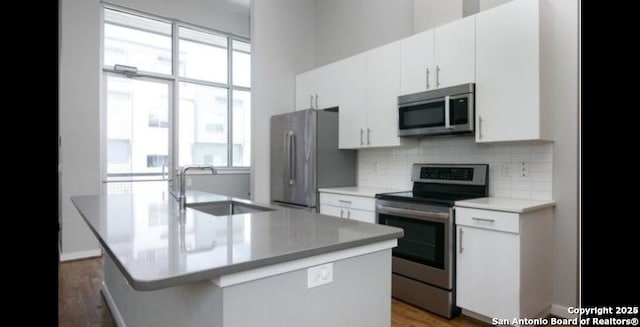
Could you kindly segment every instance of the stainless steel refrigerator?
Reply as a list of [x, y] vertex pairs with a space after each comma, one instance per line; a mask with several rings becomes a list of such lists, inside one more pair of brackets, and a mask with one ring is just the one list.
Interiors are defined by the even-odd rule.
[[319, 206], [318, 188], [331, 187], [352, 186], [356, 185], [356, 150], [338, 150], [338, 112], [330, 110], [319, 110], [310, 109], [279, 115], [271, 116], [271, 201], [276, 204], [317, 211]]

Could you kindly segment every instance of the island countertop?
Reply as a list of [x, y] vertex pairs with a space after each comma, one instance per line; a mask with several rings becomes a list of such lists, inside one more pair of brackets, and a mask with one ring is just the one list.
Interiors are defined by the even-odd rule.
[[167, 190], [157, 192], [115, 195], [95, 195], [77, 196], [70, 198], [90, 228], [133, 288], [142, 291], [154, 290], [212, 278], [313, 256], [399, 238], [403, 236], [402, 229], [338, 218], [305, 211], [261, 204], [231, 197], [196, 191], [187, 191], [187, 204], [232, 201], [269, 208], [273, 211], [216, 216], [188, 207], [181, 213], [174, 197]]

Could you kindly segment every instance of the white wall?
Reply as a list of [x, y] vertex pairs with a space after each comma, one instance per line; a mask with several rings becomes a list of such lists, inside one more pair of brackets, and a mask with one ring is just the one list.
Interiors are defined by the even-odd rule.
[[411, 35], [413, 31], [413, 0], [316, 0], [315, 5], [315, 68], [324, 65]]
[[61, 147], [60, 151], [62, 170], [61, 176], [62, 226], [62, 243], [61, 256], [88, 251], [96, 252], [99, 248], [98, 243], [70, 201], [70, 196], [86, 194], [99, 194], [101, 185], [100, 180], [99, 100], [100, 76], [99, 60], [100, 38], [99, 32], [100, 12], [100, 4], [98, 0], [62, 0], [61, 20], [62, 32], [60, 64], [59, 104]]
[[189, 23], [242, 36], [248, 37], [250, 32], [249, 23], [249, 18], [247, 14], [225, 8], [221, 1], [211, 0], [184, 0], [180, 1], [164, 0], [109, 0], [108, 2], [114, 4], [148, 13], [179, 20]]
[[[61, 18], [60, 93], [59, 113], [60, 117], [60, 134], [62, 138], [62, 146], [60, 150], [62, 169], [61, 181], [62, 223], [62, 258], [73, 258], [99, 253], [98, 243], [83, 221], [70, 201], [70, 195], [99, 194], [101, 189], [100, 162], [100, 84], [101, 4], [99, 0], [62, 0]], [[241, 35], [249, 35], [249, 18], [245, 15], [216, 6], [214, 2], [203, 0], [186, 0], [178, 2], [170, 0], [116, 0], [112, 3], [162, 16], [166, 16], [206, 27]]]
[[458, 19], [463, 17], [463, 0], [414, 0], [414, 33], [419, 33]]
[[577, 173], [578, 161], [578, 60], [578, 21], [578, 0], [543, 0], [541, 8], [541, 63], [543, 67], [541, 79], [541, 90], [545, 96], [541, 105], [552, 108], [555, 138], [553, 162], [554, 175], [553, 184], [553, 192], [556, 205], [554, 228], [554, 304], [566, 307], [577, 305], [577, 255], [577, 225], [578, 177]]
[[275, 114], [295, 111], [295, 75], [313, 68], [313, 0], [252, 0], [251, 17], [252, 51], [252, 100], [251, 181], [252, 199], [259, 202], [270, 203], [270, 117]]
[[481, 11], [486, 10], [491, 8], [513, 0], [479, 0], [479, 10]]

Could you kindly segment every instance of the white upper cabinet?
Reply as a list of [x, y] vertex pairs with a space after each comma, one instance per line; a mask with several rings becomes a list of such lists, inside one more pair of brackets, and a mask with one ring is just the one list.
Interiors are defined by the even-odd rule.
[[314, 95], [313, 97], [314, 89], [314, 85], [315, 71], [309, 71], [296, 76], [296, 110], [302, 110], [309, 109], [314, 107]]
[[401, 40], [401, 95], [467, 83], [473, 83], [475, 79], [475, 15], [474, 15], [438, 27]]
[[440, 26], [435, 29], [435, 55], [436, 76], [435, 87], [445, 87], [475, 82], [475, 15]]
[[338, 96], [340, 91], [335, 81], [344, 75], [340, 69], [340, 61], [296, 76], [296, 110], [315, 109], [323, 109], [338, 106], [339, 102]]
[[341, 61], [342, 77], [334, 81], [337, 85], [340, 91], [339, 96], [340, 100], [339, 109], [339, 148], [344, 149], [349, 149], [358, 148], [364, 145], [364, 131], [367, 127], [366, 92], [366, 69], [367, 67], [366, 54], [360, 54]]
[[379, 47], [367, 52], [367, 76], [366, 81], [367, 103], [367, 129], [364, 131], [365, 139], [363, 143], [367, 146], [383, 147], [388, 146], [396, 146], [401, 145], [402, 140], [398, 135], [398, 119], [397, 98], [400, 92], [400, 42], [398, 41]]
[[435, 88], [433, 75], [434, 61], [434, 30], [429, 30], [401, 40], [401, 59], [400, 63], [401, 69], [401, 73], [400, 94], [402, 95], [414, 93]]
[[516, 0], [479, 13], [476, 20], [476, 142], [518, 141], [529, 140], [552, 140], [550, 122], [542, 120], [549, 117], [541, 106], [540, 77], [539, 6], [538, 0]]

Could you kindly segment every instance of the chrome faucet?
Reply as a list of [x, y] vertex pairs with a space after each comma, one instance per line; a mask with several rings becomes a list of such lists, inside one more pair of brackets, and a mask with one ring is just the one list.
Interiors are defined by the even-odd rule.
[[184, 211], [186, 208], [185, 185], [186, 175], [187, 170], [194, 169], [206, 170], [210, 170], [213, 175], [217, 174], [217, 170], [211, 165], [186, 165], [180, 168], [181, 173], [180, 182], [179, 198], [178, 198], [180, 211]]

